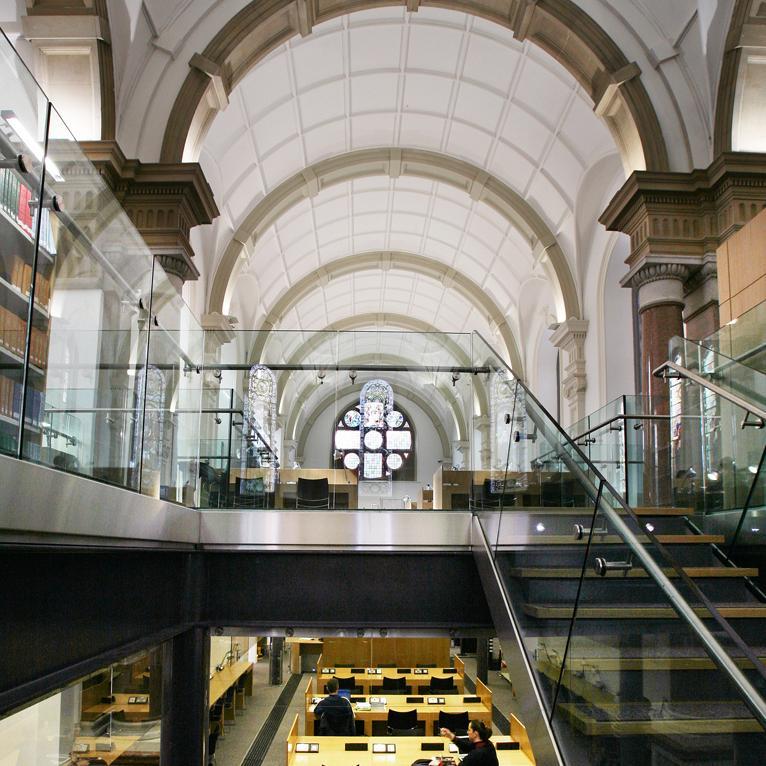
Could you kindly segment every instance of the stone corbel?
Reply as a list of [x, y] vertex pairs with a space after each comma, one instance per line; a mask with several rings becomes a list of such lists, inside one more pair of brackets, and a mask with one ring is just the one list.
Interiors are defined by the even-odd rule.
[[585, 415], [585, 394], [587, 386], [587, 374], [584, 349], [588, 326], [587, 320], [570, 318], [558, 325], [551, 336], [550, 340], [554, 347], [561, 349], [566, 356], [561, 384], [562, 392], [569, 409], [569, 422], [574, 423]]

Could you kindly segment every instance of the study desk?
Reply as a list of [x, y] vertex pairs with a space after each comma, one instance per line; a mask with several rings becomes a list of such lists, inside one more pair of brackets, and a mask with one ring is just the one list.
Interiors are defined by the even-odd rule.
[[[443, 703], [428, 704], [429, 695], [392, 695], [387, 694], [379, 696], [386, 699], [386, 705], [374, 705], [368, 709], [361, 710], [353, 703], [355, 719], [364, 723], [364, 736], [373, 736], [373, 721], [387, 721], [389, 710], [400, 711], [416, 710], [418, 722], [424, 724], [425, 734], [430, 735], [433, 731], [433, 725], [438, 719], [440, 711], [454, 713], [466, 711], [470, 720], [475, 718], [492, 721], [492, 704], [484, 701], [474, 702], [464, 702], [464, 695], [433, 695], [433, 698], [444, 699]], [[307, 697], [305, 721], [305, 735], [314, 735], [314, 705], [312, 699]], [[408, 702], [407, 698], [413, 696], [422, 698], [424, 702]], [[364, 702], [369, 702], [369, 697], [364, 697]]]
[[286, 501], [290, 506], [294, 505], [297, 489], [297, 478], [314, 479], [326, 478], [328, 482], [329, 498], [330, 507], [344, 507], [354, 509], [358, 507], [358, 494], [357, 477], [354, 472], [344, 469], [314, 469], [303, 468], [299, 469], [279, 469], [279, 482], [276, 487], [275, 504], [276, 508], [284, 508]]
[[[286, 766], [407, 766], [416, 760], [438, 756], [455, 756], [449, 750], [449, 742], [443, 737], [374, 737], [364, 741], [360, 738], [299, 736], [289, 738], [287, 744]], [[521, 749], [497, 750], [499, 766], [535, 766]], [[382, 743], [396, 745], [396, 753], [372, 753], [373, 743]], [[314, 753], [296, 752], [295, 745], [300, 744], [319, 744], [319, 751]], [[357, 744], [364, 742], [369, 746], [366, 751], [346, 751], [345, 747], [348, 742]], [[491, 738], [495, 744], [516, 741], [506, 734]], [[424, 743], [434, 746], [442, 745], [442, 750], [421, 750]]]
[[[76, 746], [82, 746], [87, 745], [88, 750], [84, 752], [72, 751], [70, 759], [75, 765], [103, 762], [109, 766], [119, 760], [119, 764], [127, 766], [153, 764], [159, 764], [160, 748], [160, 742], [159, 737], [154, 737], [145, 738], [138, 735], [117, 735], [98, 737], [78, 737], [75, 741]], [[112, 748], [107, 750], [97, 748], [100, 746]]]
[[[99, 703], [82, 710], [84, 715], [95, 718], [102, 714], [120, 712], [124, 713], [126, 721], [136, 722], [144, 720], [149, 716], [150, 709], [149, 702], [149, 696], [144, 693], [133, 694], [122, 693], [113, 695], [115, 699], [112, 703]], [[128, 700], [138, 698], [146, 699], [146, 703], [130, 703]]]
[[[447, 673], [445, 668], [426, 668], [422, 669], [410, 668], [407, 673], [398, 672], [397, 668], [379, 668], [380, 674], [369, 674], [369, 668], [363, 668], [363, 673], [353, 672], [355, 668], [335, 668], [335, 673], [327, 673], [323, 667], [317, 666], [317, 691], [323, 694], [325, 685], [331, 677], [354, 677], [356, 685], [361, 688], [364, 695], [375, 694], [371, 691], [372, 687], [382, 686], [384, 677], [399, 678], [403, 676], [407, 685], [416, 694], [419, 688], [429, 686], [432, 677], [446, 678], [451, 677], [455, 686], [461, 695], [464, 691], [464, 677], [458, 668], [448, 669], [457, 672]], [[422, 673], [415, 673], [414, 670], [422, 670]]]
[[[311, 672], [316, 665], [322, 653], [323, 643], [323, 639], [300, 637], [287, 637], [285, 640], [290, 647], [290, 667], [291, 673]], [[304, 670], [304, 664], [311, 664], [310, 668]], [[307, 658], [307, 663], [303, 662], [303, 657]]]

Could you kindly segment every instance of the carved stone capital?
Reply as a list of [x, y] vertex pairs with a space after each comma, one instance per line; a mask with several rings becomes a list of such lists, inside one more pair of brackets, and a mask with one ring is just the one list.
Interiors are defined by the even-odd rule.
[[689, 264], [670, 260], [652, 259], [644, 262], [632, 269], [621, 281], [622, 287], [631, 287], [638, 290], [639, 311], [661, 304], [684, 304], [684, 285], [693, 267]]
[[210, 187], [198, 163], [143, 163], [136, 159], [126, 159], [117, 142], [113, 141], [81, 142], [82, 148], [98, 170], [136, 227], [150, 249], [158, 258], [168, 273], [183, 282], [198, 279], [199, 273], [193, 263], [194, 253], [189, 238], [190, 228], [202, 224], [209, 224], [219, 213]]
[[766, 154], [737, 152], [727, 152], [718, 156], [708, 168], [694, 170], [688, 173], [639, 171], [632, 173], [598, 219], [609, 231], [620, 231], [630, 236], [630, 253], [627, 262], [632, 269], [645, 261], [659, 256], [681, 262], [687, 259], [694, 265], [700, 264], [704, 256], [715, 251], [730, 236], [755, 216], [766, 204]]

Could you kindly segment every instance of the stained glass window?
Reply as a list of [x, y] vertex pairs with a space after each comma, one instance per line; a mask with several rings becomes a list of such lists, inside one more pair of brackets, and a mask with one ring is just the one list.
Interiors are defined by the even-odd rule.
[[363, 386], [358, 405], [347, 407], [337, 416], [333, 437], [333, 459], [336, 467], [358, 472], [360, 482], [366, 480], [414, 480], [413, 432], [410, 418], [399, 407], [394, 408], [393, 392], [389, 384], [382, 380], [373, 380]]

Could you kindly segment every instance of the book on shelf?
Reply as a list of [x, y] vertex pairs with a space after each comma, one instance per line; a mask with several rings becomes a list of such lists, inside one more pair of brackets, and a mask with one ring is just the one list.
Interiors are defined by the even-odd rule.
[[[0, 170], [0, 209], [33, 239], [34, 235], [34, 217], [32, 212], [33, 192], [26, 184], [22, 183], [15, 171], [6, 168]], [[49, 254], [55, 254], [55, 245], [49, 209], [43, 207], [41, 215], [40, 244]]]

